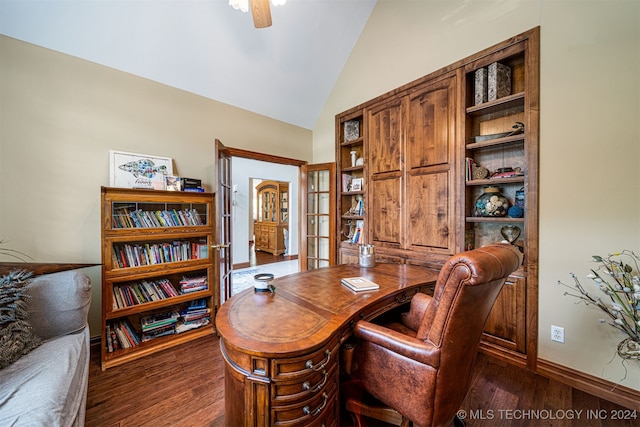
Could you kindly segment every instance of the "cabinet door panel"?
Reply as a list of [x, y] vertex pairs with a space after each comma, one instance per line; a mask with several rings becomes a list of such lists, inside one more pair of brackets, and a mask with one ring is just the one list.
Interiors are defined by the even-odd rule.
[[451, 194], [449, 170], [421, 174], [409, 173], [407, 187], [408, 223], [407, 237], [409, 249], [417, 250], [426, 249], [453, 250], [453, 244], [454, 230], [450, 228], [453, 214], [450, 201]]
[[368, 163], [370, 169], [370, 173], [374, 175], [378, 173], [400, 171], [402, 167], [401, 125], [402, 109], [401, 101], [397, 100], [373, 109], [369, 112], [368, 123], [369, 154]]
[[408, 131], [407, 162], [409, 170], [429, 166], [447, 164], [451, 161], [454, 144], [455, 132], [455, 81], [452, 77], [430, 86], [417, 95], [412, 95], [408, 101]]
[[501, 291], [493, 307], [485, 326], [485, 339], [497, 343], [506, 348], [524, 353], [526, 340], [525, 332], [526, 310], [526, 280], [522, 277], [510, 276]]
[[401, 204], [403, 189], [403, 180], [401, 174], [389, 174], [382, 177], [373, 177], [371, 181], [371, 195], [369, 204], [370, 208], [370, 224], [373, 244], [378, 244], [395, 246], [402, 245], [402, 231], [403, 221], [401, 209]]

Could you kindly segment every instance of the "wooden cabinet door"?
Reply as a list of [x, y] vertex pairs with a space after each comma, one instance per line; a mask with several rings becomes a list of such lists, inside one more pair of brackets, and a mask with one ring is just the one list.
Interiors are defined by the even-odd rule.
[[485, 326], [485, 330], [484, 337], [487, 341], [495, 343], [504, 348], [524, 353], [526, 349], [526, 329], [525, 325], [526, 319], [526, 281], [524, 277], [516, 276], [511, 275], [506, 281], [493, 307]]
[[369, 228], [369, 237], [365, 243], [372, 243], [379, 246], [394, 247], [404, 247], [404, 239], [403, 197], [404, 195], [403, 162], [402, 115], [402, 99], [398, 98], [371, 109], [368, 114], [368, 137], [369, 193], [366, 210], [368, 214]]
[[402, 104], [401, 99], [395, 99], [390, 102], [385, 103], [369, 110], [368, 117], [368, 156], [369, 174], [373, 177], [381, 173], [402, 171], [402, 162], [403, 155], [402, 136]]
[[447, 78], [431, 84], [419, 91], [407, 96], [405, 101], [407, 128], [406, 146], [407, 206], [407, 249], [422, 251], [434, 251], [452, 255], [455, 251], [455, 180], [454, 173], [456, 118], [456, 85], [455, 74]]
[[381, 174], [371, 177], [370, 186], [370, 195], [368, 204], [369, 208], [369, 228], [371, 237], [370, 242], [376, 245], [390, 247], [404, 247], [404, 235], [403, 231], [404, 223], [402, 196], [404, 192], [403, 185], [404, 181], [400, 172]]

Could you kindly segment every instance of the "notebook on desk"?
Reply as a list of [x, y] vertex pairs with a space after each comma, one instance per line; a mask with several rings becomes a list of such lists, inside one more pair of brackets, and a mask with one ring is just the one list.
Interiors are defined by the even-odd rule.
[[350, 289], [356, 292], [362, 291], [375, 290], [379, 289], [379, 285], [363, 277], [353, 277], [349, 278], [342, 278], [341, 283]]

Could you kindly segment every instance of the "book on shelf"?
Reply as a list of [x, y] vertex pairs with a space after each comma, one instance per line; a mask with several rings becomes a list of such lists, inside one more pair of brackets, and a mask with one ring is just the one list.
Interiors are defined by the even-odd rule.
[[196, 209], [188, 209], [178, 210], [174, 209], [168, 210], [150, 210], [134, 209], [128, 206], [114, 208], [112, 219], [112, 227], [117, 229], [130, 228], [176, 227], [185, 226], [203, 225], [202, 218]]
[[107, 352], [113, 352], [122, 349], [132, 348], [140, 344], [141, 341], [137, 331], [133, 328], [129, 322], [125, 320], [121, 320], [107, 323], [105, 331], [107, 347]]
[[375, 290], [379, 289], [379, 285], [375, 283], [364, 277], [352, 277], [348, 278], [342, 278], [341, 283], [348, 288], [356, 292]]
[[112, 288], [113, 296], [113, 309], [120, 309], [125, 308], [141, 304], [161, 300], [180, 295], [170, 280], [164, 278], [153, 281], [142, 280], [141, 282], [133, 282], [121, 284], [114, 284]]
[[207, 301], [204, 297], [196, 300], [190, 301], [186, 308], [180, 313], [180, 317], [176, 325], [176, 333], [181, 333], [207, 325], [211, 322], [211, 309], [207, 307]]
[[182, 177], [180, 179], [183, 190], [187, 189], [200, 188], [202, 187], [202, 183], [201, 179], [196, 179], [192, 178]]
[[351, 240], [351, 243], [357, 244], [362, 243], [363, 239], [364, 221], [365, 220], [357, 220], [356, 222], [356, 226], [355, 231]]
[[151, 314], [143, 317], [140, 320], [142, 331], [145, 332], [156, 329], [161, 328], [167, 325], [175, 324], [179, 317], [179, 313], [175, 310], [170, 311], [166, 312]]
[[351, 191], [351, 183], [353, 178], [352, 174], [342, 173], [342, 190], [343, 192], [347, 192]]
[[166, 176], [165, 177], [165, 189], [168, 191], [181, 191], [182, 189], [182, 182], [180, 178], [180, 177], [168, 175]]
[[113, 253], [115, 258], [114, 267], [121, 268], [134, 267], [184, 261], [192, 259], [204, 259], [208, 258], [208, 246], [205, 241], [203, 242], [181, 241], [165, 242], [149, 244], [150, 243], [113, 244]]
[[474, 159], [466, 156], [465, 161], [465, 180], [468, 181], [473, 179], [474, 177], [473, 172], [476, 165], [476, 163]]
[[164, 336], [172, 335], [176, 333], [175, 330], [175, 322], [170, 324], [164, 325], [147, 331], [143, 331], [142, 336], [142, 341], [145, 342], [157, 338]]
[[181, 293], [184, 294], [208, 289], [207, 276], [200, 276], [198, 277], [184, 278], [179, 282], [180, 286]]
[[142, 341], [144, 342], [164, 336], [175, 334], [175, 327], [180, 316], [176, 310], [166, 312], [153, 314], [142, 317], [140, 320], [142, 332]]
[[205, 298], [201, 298], [199, 299], [190, 301], [188, 304], [186, 311], [193, 311], [197, 310], [204, 309], [207, 307], [207, 299]]
[[106, 351], [110, 353], [114, 351], [114, 347], [112, 335], [111, 325], [108, 323], [106, 324], [105, 333], [106, 342], [107, 346]]
[[204, 317], [199, 319], [188, 321], [183, 320], [179, 320], [175, 327], [175, 333], [178, 334], [191, 330], [199, 328], [207, 325], [211, 322], [210, 317]]

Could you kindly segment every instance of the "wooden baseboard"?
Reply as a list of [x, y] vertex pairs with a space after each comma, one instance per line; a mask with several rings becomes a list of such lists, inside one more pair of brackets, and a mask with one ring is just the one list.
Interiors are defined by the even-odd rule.
[[234, 264], [233, 267], [234, 270], [240, 269], [247, 268], [251, 266], [250, 262], [244, 262], [246, 263], [242, 263]]
[[640, 391], [616, 384], [610, 381], [602, 379], [544, 359], [538, 359], [537, 364], [537, 373], [541, 375], [558, 381], [590, 394], [594, 395], [622, 406], [633, 410], [640, 411]]

